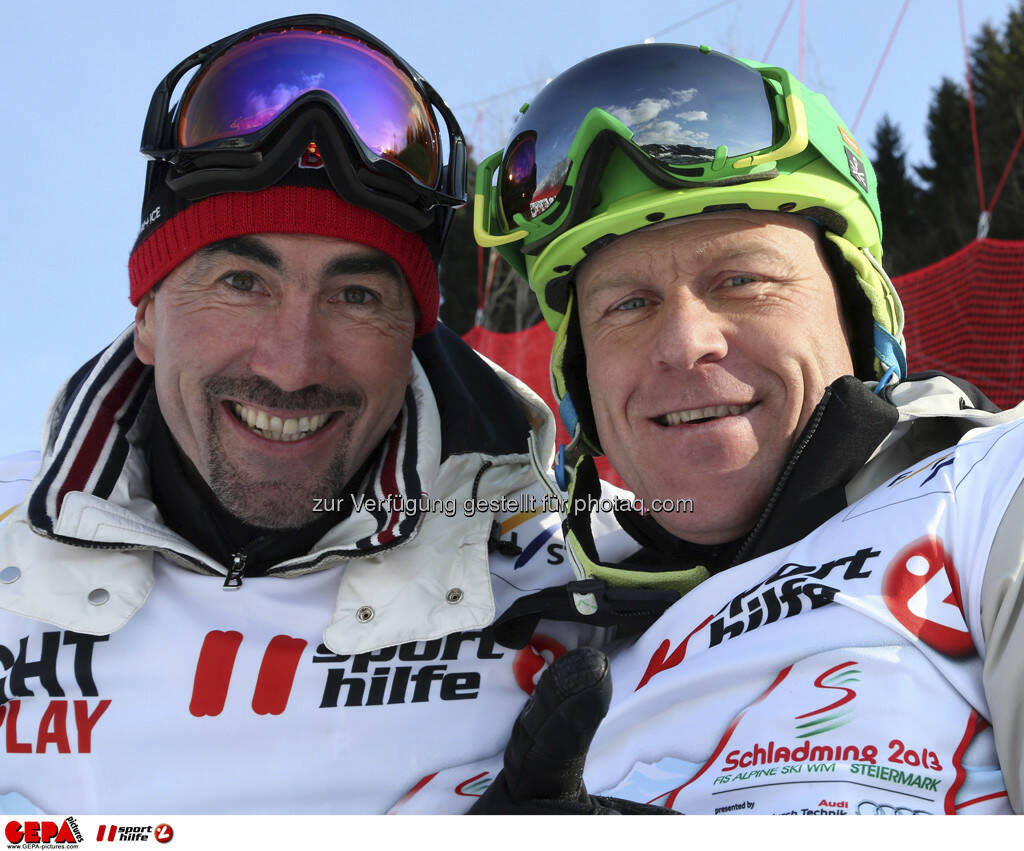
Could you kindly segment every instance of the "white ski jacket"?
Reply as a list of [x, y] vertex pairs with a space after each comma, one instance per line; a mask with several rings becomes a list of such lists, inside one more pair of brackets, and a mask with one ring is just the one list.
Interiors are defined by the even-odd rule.
[[[0, 467], [0, 811], [98, 813], [382, 813], [437, 765], [472, 761], [497, 750], [546, 662], [597, 632], [581, 625], [542, 623], [527, 647], [515, 652], [496, 644], [488, 625], [516, 596], [570, 578], [558, 523], [536, 469], [550, 465], [554, 423], [544, 403], [518, 380], [491, 368], [444, 328], [416, 342], [413, 378], [403, 410], [352, 513], [323, 536], [309, 554], [281, 563], [229, 594], [220, 579], [228, 570], [165, 526], [150, 494], [144, 448], [156, 407], [150, 371], [134, 357], [130, 330], [77, 373], [52, 408], [43, 456], [25, 452]], [[531, 463], [527, 432], [539, 458]]]
[[[1020, 812], [1024, 806], [1024, 487], [1024, 406], [998, 414], [975, 410], [968, 393], [944, 376], [900, 384], [889, 394], [900, 418], [852, 478], [845, 479], [845, 503], [809, 532], [715, 573], [684, 595], [634, 642], [612, 654], [613, 701], [589, 751], [585, 781], [589, 791], [701, 814], [884, 814]], [[822, 460], [842, 454], [831, 443], [820, 456], [810, 447], [781, 486], [762, 535], [781, 523], [797, 527], [826, 495], [811, 494], [808, 483], [834, 473]], [[464, 811], [463, 801], [452, 792], [472, 776], [478, 789], [486, 788], [503, 764], [499, 752], [490, 759], [441, 771], [396, 808], [395, 812]], [[598, 548], [604, 562], [622, 561], [637, 549], [625, 536]], [[847, 416], [862, 423], [855, 393], [846, 395]], [[850, 434], [848, 424], [824, 435]]]

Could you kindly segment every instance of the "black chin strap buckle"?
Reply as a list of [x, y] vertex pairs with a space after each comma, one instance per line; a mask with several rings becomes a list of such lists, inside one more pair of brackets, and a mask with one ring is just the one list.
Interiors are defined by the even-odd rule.
[[576, 622], [598, 627], [625, 627], [630, 634], [645, 628], [651, 624], [682, 595], [677, 591], [640, 588], [610, 587], [602, 579], [589, 578], [549, 588], [518, 598], [493, 624], [495, 639], [504, 646], [516, 649], [525, 647], [541, 619]]

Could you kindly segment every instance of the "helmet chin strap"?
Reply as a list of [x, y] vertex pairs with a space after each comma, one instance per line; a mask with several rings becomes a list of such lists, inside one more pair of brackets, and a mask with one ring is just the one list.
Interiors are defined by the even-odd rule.
[[597, 551], [592, 529], [592, 513], [601, 506], [601, 482], [592, 456], [584, 453], [578, 457], [571, 472], [565, 468], [567, 494], [560, 493], [553, 485], [540, 455], [540, 450], [531, 434], [528, 439], [532, 465], [554, 501], [560, 506], [561, 524], [568, 557], [578, 582], [573, 592], [573, 602], [579, 614], [588, 615], [601, 610], [599, 589], [581, 584], [591, 580], [599, 580], [601, 587], [644, 589], [665, 595], [666, 605], [677, 596], [686, 593], [710, 575], [706, 567], [701, 566], [675, 571], [648, 572], [634, 567], [624, 569], [602, 562]]
[[843, 258], [853, 269], [858, 284], [870, 303], [873, 319], [873, 348], [875, 377], [881, 379], [885, 377], [884, 383], [902, 380], [908, 373], [904, 335], [904, 313], [897, 291], [879, 262], [868, 249], [859, 249], [846, 239], [826, 230], [824, 236], [840, 250]]
[[[673, 571], [645, 571], [634, 566], [625, 569], [602, 562], [597, 551], [592, 529], [592, 512], [612, 506], [603, 506], [601, 484], [593, 457], [585, 454], [576, 461], [563, 514], [563, 531], [568, 553], [578, 576], [603, 580], [609, 587], [643, 588], [660, 591], [673, 591], [683, 596], [710, 576], [707, 567], [700, 565]], [[633, 504], [628, 500], [619, 508], [629, 509]], [[587, 601], [577, 602], [577, 608]]]

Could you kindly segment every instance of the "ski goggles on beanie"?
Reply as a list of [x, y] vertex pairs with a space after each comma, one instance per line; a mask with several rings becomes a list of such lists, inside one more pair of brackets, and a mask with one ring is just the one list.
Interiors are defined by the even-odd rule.
[[[295, 129], [298, 116], [313, 110], [312, 124], [322, 133], [330, 127], [343, 138], [315, 139], [321, 149], [342, 141], [359, 162], [359, 186], [348, 186], [350, 175], [341, 175], [339, 190], [360, 191], [379, 196], [380, 212], [410, 218], [406, 205], [428, 218], [437, 207], [452, 208], [464, 204], [466, 148], [460, 127], [446, 104], [418, 72], [374, 36], [347, 21], [324, 15], [299, 15], [260, 24], [210, 44], [179, 63], [155, 89], [143, 133], [141, 151], [147, 158], [170, 165], [165, 180], [170, 188], [193, 199], [225, 191], [250, 191], [271, 185], [273, 170], [281, 177], [311, 140]], [[178, 103], [170, 106], [175, 87], [194, 69]], [[413, 216], [401, 226], [414, 231], [427, 224]], [[443, 140], [434, 111], [445, 124], [446, 136]], [[323, 128], [314, 119], [331, 118]], [[364, 198], [352, 197], [352, 201], [365, 207]], [[387, 200], [402, 202], [394, 211]]]

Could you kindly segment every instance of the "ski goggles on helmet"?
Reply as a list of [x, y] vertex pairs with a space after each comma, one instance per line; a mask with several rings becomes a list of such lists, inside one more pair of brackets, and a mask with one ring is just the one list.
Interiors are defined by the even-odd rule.
[[[290, 168], [311, 139], [309, 132], [318, 133], [316, 149], [331, 148], [331, 135], [343, 137], [346, 153], [355, 155], [363, 169], [361, 182], [372, 191], [390, 195], [425, 212], [438, 206], [455, 207], [465, 202], [465, 145], [459, 125], [443, 100], [412, 67], [371, 34], [341, 19], [320, 15], [299, 15], [264, 23], [215, 42], [182, 61], [159, 84], [151, 101], [140, 149], [148, 159], [169, 164], [166, 184], [174, 191], [194, 198], [226, 191], [262, 188], [272, 182], [275, 159]], [[173, 109], [170, 102], [176, 88], [192, 70], [196, 70]], [[445, 132], [440, 131], [435, 115], [440, 116]], [[305, 118], [310, 127], [295, 129]]]
[[[584, 61], [560, 75], [523, 109], [502, 152], [486, 159], [477, 170], [475, 232], [480, 244], [495, 246], [521, 241], [521, 253], [534, 256], [560, 235], [608, 205], [612, 198], [634, 195], [648, 189], [705, 189], [772, 180], [785, 160], [789, 172], [822, 155], [877, 214], [877, 203], [843, 151], [843, 130], [832, 110], [821, 107], [813, 94], [784, 69], [738, 60], [705, 47], [671, 44], [643, 44], [609, 51]], [[611, 162], [631, 163], [632, 169], [607, 169]]]

